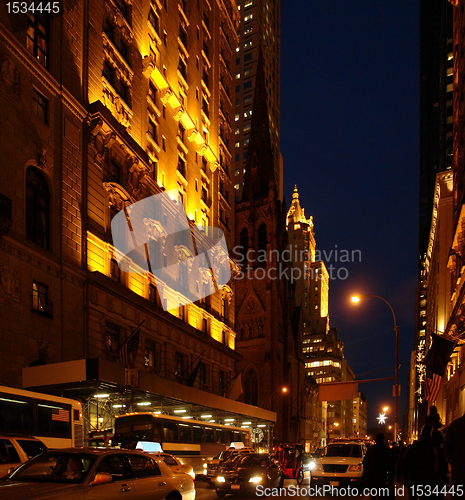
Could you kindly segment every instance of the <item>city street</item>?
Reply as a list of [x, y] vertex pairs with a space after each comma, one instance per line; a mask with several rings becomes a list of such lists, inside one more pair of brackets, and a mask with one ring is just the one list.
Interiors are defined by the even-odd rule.
[[[309, 495], [309, 489], [310, 485], [308, 476], [306, 476], [303, 483], [300, 485], [297, 484], [296, 480], [286, 479], [284, 486], [287, 492], [281, 492], [281, 495], [276, 495], [276, 498], [308, 498], [337, 499], [339, 496], [323, 495]], [[196, 481], [196, 500], [212, 500], [218, 498], [213, 487], [209, 487], [208, 483], [201, 481]], [[263, 496], [257, 495], [256, 497], [235, 495], [227, 495], [227, 498], [245, 500], [261, 498], [272, 498], [272, 495], [261, 495]], [[395, 497], [400, 499], [408, 497], [407, 491], [403, 491], [403, 487], [401, 483], [396, 483], [395, 486], [396, 493]], [[346, 493], [343, 498], [354, 497], [360, 500], [370, 498], [367, 496], [360, 496], [349, 495]], [[386, 497], [387, 500], [392, 498], [390, 497]]]

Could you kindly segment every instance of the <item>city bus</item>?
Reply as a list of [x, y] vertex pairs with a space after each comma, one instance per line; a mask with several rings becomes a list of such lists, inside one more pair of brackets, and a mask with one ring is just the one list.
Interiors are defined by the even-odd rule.
[[160, 443], [163, 452], [178, 456], [184, 463], [192, 465], [196, 474], [203, 474], [204, 463], [229, 447], [232, 442], [242, 442], [246, 446], [250, 446], [251, 438], [250, 429], [230, 426], [208, 422], [149, 412], [142, 412], [115, 416], [115, 433], [114, 444], [122, 448], [134, 449], [139, 442], [153, 442]]
[[2, 386], [0, 386], [0, 434], [7, 435], [32, 436], [40, 440], [49, 448], [60, 448], [76, 446], [83, 447], [83, 427], [81, 403], [71, 399]]

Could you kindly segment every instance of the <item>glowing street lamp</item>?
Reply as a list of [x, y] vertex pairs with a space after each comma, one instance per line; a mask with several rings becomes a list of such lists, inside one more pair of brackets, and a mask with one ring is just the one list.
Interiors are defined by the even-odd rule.
[[399, 335], [398, 326], [396, 321], [396, 317], [393, 309], [391, 305], [387, 300], [380, 296], [376, 295], [366, 295], [364, 296], [352, 296], [352, 302], [356, 303], [365, 298], [374, 297], [380, 299], [387, 304], [390, 309], [393, 316], [395, 333], [396, 338], [395, 355], [395, 377], [394, 396], [395, 400], [394, 423], [394, 441], [397, 442], [398, 422], [398, 406], [399, 388], [398, 379], [399, 357]]

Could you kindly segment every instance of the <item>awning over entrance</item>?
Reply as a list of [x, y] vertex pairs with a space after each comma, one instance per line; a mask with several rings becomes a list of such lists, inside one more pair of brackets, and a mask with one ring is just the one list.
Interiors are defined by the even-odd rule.
[[125, 408], [139, 408], [139, 411], [159, 411], [175, 415], [182, 409], [186, 410], [192, 417], [200, 419], [204, 415], [211, 415], [212, 419], [221, 424], [235, 418], [234, 426], [247, 421], [250, 428], [260, 425], [276, 423], [277, 414], [273, 412], [194, 388], [163, 378], [158, 375], [137, 370], [127, 370], [120, 364], [96, 358], [97, 359], [87, 359], [23, 368], [23, 388], [51, 394], [55, 394], [79, 400], [94, 398], [105, 398], [111, 401], [113, 407], [122, 408], [116, 414], [123, 413]]

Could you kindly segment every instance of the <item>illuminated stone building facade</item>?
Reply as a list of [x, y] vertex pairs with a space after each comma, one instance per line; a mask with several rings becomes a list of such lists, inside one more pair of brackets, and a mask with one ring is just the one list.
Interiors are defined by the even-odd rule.
[[[420, 375], [416, 361], [424, 349], [427, 332], [425, 319], [430, 293], [427, 288], [427, 254], [435, 192], [435, 182], [437, 173], [451, 169], [453, 154], [453, 79], [452, 6], [449, 0], [440, 0], [432, 2], [420, 2], [419, 7], [420, 50], [419, 59], [420, 69], [419, 92], [419, 231], [418, 254], [418, 275], [415, 310], [415, 332], [414, 336], [415, 350], [414, 362], [410, 367], [411, 374], [416, 378], [416, 383], [408, 388], [409, 392], [408, 418], [405, 427], [409, 428], [408, 434], [413, 440], [426, 421], [427, 409], [425, 404], [420, 403], [422, 387], [419, 379]], [[432, 297], [434, 302], [434, 291]]]
[[[236, 306], [236, 350], [244, 357], [240, 363], [244, 390], [244, 402], [276, 411], [279, 416], [273, 437], [275, 446], [281, 442], [303, 442], [305, 438], [305, 398], [307, 391], [301, 345], [301, 310], [293, 305], [294, 301], [289, 296], [289, 276], [286, 272], [288, 264], [283, 258], [287, 247], [286, 214], [285, 208], [278, 196], [279, 191], [272, 168], [273, 162], [273, 152], [267, 104], [264, 91], [265, 76], [260, 55], [256, 79], [247, 171], [241, 201], [236, 203], [236, 242], [237, 256], [241, 266], [241, 275], [235, 280]], [[283, 387], [289, 390], [285, 393], [281, 392]]]
[[[170, 402], [187, 403], [193, 412], [202, 407], [215, 408], [220, 416], [229, 411], [273, 422], [275, 414], [226, 400], [241, 357], [235, 350], [235, 298], [230, 285], [199, 302], [174, 309], [160, 301], [152, 274], [134, 271], [131, 261], [120, 267], [111, 234], [111, 218], [134, 202], [174, 188], [191, 224], [208, 235], [210, 225], [223, 229], [229, 248], [235, 243], [233, 170], [234, 80], [239, 14], [235, 0], [160, 1], [78, 0], [61, 4], [56, 16], [38, 12], [20, 16], [7, 13], [5, 3], [0, 7], [1, 119], [0, 216], [2, 231], [0, 246], [0, 304], [2, 323], [0, 328], [4, 362], [0, 371], [1, 384], [21, 387], [24, 368], [29, 387], [52, 391], [65, 389], [68, 397], [90, 398], [103, 383], [114, 402], [128, 389], [133, 392], [132, 403], [148, 396], [154, 406]], [[131, 333], [142, 323], [136, 354], [131, 366], [122, 364], [120, 353]], [[67, 362], [95, 359], [94, 382], [79, 380]], [[186, 394], [184, 385], [195, 365], [200, 364], [193, 390]], [[170, 230], [147, 220], [148, 231]]]
[[452, 162], [452, 171], [437, 173], [431, 216], [431, 222], [425, 264], [425, 274], [427, 282], [427, 295], [426, 308], [423, 318], [425, 328], [424, 341], [420, 338], [416, 362], [418, 368], [423, 369], [422, 355], [430, 349], [430, 337], [433, 332], [457, 343], [445, 369], [440, 391], [436, 401], [424, 401], [424, 383], [420, 382], [421, 391], [416, 392], [417, 402], [426, 406], [436, 403], [443, 423], [448, 426], [452, 421], [465, 413], [465, 366], [463, 362], [465, 339], [465, 289], [463, 279], [465, 259], [464, 233], [465, 221], [465, 174], [464, 153], [465, 117], [464, 104], [465, 82], [463, 76], [465, 69], [465, 59], [462, 48], [465, 42], [464, 34], [465, 18], [465, 2], [458, 0], [450, 0], [453, 10], [453, 41], [448, 34], [447, 51], [449, 63], [447, 73], [447, 91], [448, 101], [453, 101], [453, 113], [447, 123], [447, 130], [452, 129], [453, 144], [449, 145]]
[[365, 397], [363, 393], [359, 393], [358, 397], [353, 399], [353, 436], [357, 438], [365, 438], [367, 434], [367, 403]]
[[278, 199], [283, 200], [282, 184], [283, 180], [283, 171], [282, 159], [280, 151], [280, 0], [237, 0], [240, 12], [239, 43], [236, 55], [235, 78], [236, 92], [235, 96], [234, 149], [234, 162], [235, 166], [234, 181], [237, 200], [242, 199], [242, 194], [251, 135], [251, 118], [254, 111], [254, 91], [256, 83], [258, 56], [261, 50], [265, 75], [265, 89], [270, 127], [270, 136], [273, 155], [272, 162], [272, 168], [275, 182], [278, 187]]

